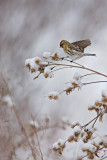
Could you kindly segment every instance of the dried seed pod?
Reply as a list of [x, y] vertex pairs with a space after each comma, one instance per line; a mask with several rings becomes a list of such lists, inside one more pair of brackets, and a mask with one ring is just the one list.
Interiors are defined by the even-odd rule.
[[68, 142], [72, 142], [74, 140], [74, 136], [70, 136], [68, 139]]

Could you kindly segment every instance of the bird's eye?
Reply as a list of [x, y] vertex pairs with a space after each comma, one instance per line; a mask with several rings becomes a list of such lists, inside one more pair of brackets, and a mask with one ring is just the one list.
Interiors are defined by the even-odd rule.
[[60, 47], [63, 47], [63, 45], [64, 44], [60, 43]]

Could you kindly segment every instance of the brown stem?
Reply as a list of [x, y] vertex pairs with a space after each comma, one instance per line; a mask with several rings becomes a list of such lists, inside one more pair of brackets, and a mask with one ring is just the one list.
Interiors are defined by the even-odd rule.
[[95, 120], [92, 126], [92, 128], [93, 128], [99, 117], [99, 115]]
[[107, 157], [106, 155], [105, 157], [104, 157], [100, 160], [106, 159]]
[[17, 111], [13, 101], [12, 98], [11, 92], [6, 81], [3, 76], [1, 72], [1, 74], [2, 78], [5, 83], [8, 90], [9, 95], [11, 99], [12, 104], [12, 108], [16, 117], [17, 120], [22, 132], [26, 138], [28, 145], [31, 150], [32, 155], [34, 159], [35, 160], [36, 160], [36, 156], [33, 148], [30, 142], [25, 129], [20, 119]]
[[89, 73], [91, 74], [86, 74], [80, 77], [82, 78], [87, 76], [90, 75], [97, 74], [95, 73]]
[[58, 68], [50, 72], [52, 72], [57, 71], [62, 69], [69, 68], [67, 67], [60, 67], [62, 68]]
[[81, 127], [84, 128], [87, 126], [99, 117], [101, 113], [99, 114], [93, 119], [83, 126]]
[[[39, 149], [41, 156], [41, 160], [43, 160], [43, 156], [40, 145], [38, 136], [36, 127], [35, 125], [34, 130], [36, 137]], [[34, 123], [34, 119], [32, 115], [31, 116]]]
[[87, 70], [95, 73], [101, 75], [105, 77], [107, 77], [107, 75], [106, 75], [94, 70], [83, 66], [84, 67], [80, 66], [77, 66], [65, 64], [51, 63], [49, 65], [63, 66], [66, 66], [74, 68], [78, 68]]
[[86, 85], [96, 83], [100, 83], [107, 82], [107, 81], [95, 81], [95, 82], [83, 83], [83, 85]]

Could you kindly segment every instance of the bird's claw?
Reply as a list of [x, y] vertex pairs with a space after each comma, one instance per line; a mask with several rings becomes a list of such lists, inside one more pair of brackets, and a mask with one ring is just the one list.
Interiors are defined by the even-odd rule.
[[62, 57], [61, 60], [64, 60], [65, 57]]

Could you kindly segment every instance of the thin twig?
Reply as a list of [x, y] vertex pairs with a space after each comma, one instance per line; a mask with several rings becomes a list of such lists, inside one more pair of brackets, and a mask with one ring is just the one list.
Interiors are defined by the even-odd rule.
[[89, 73], [91, 74], [86, 74], [80, 77], [82, 78], [87, 76], [90, 75], [97, 74], [95, 73]]
[[107, 158], [107, 156], [106, 156], [101, 159], [102, 160], [104, 159]]
[[93, 128], [99, 117], [99, 115], [95, 120], [92, 126], [92, 128]]
[[[51, 74], [52, 72], [57, 71], [62, 69], [69, 68], [69, 67], [61, 67], [61, 68], [58, 68], [50, 72]], [[71, 68], [71, 67], [70, 68]]]
[[83, 66], [84, 67], [71, 65], [66, 64], [52, 63], [53, 62], [50, 63], [49, 61], [49, 65], [63, 66], [66, 66], [74, 68], [82, 69], [90, 71], [103, 76], [106, 77], [107, 77], [107, 75], [106, 75], [94, 70]]
[[[36, 127], [35, 125], [34, 130], [36, 137], [39, 149], [41, 156], [41, 160], [43, 160], [43, 156], [40, 145], [38, 136], [36, 128]], [[34, 123], [34, 119], [32, 115], [31, 116]]]
[[95, 82], [83, 83], [83, 85], [86, 85], [96, 83], [100, 83], [107, 82], [107, 81], [95, 81]]
[[[96, 82], [83, 83], [82, 82], [82, 86], [88, 85], [89, 84], [98, 83], [102, 83], [106, 82], [107, 84], [107, 81], [94, 81]], [[67, 91], [67, 89], [64, 90], [59, 93], [60, 94], [61, 94]], [[79, 86], [75, 87], [79, 89], [81, 88]], [[71, 87], [72, 90], [75, 89], [75, 88]], [[69, 83], [71, 82], [67, 82], [66, 84]]]
[[[76, 62], [66, 59], [68, 57], [63, 57], [63, 60], [65, 60], [78, 65], [82, 67], [84, 66]], [[62, 59], [61, 57], [60, 59]]]
[[87, 126], [99, 117], [101, 113], [99, 114], [93, 119], [83, 126], [81, 127], [84, 128]]
[[33, 80], [37, 79], [40, 75], [42, 73], [39, 73], [36, 77], [35, 76]]
[[34, 159], [35, 160], [36, 160], [36, 156], [33, 148], [30, 142], [25, 129], [19, 117], [18, 113], [14, 104], [10, 90], [7, 83], [2, 74], [1, 72], [1, 74], [2, 78], [5, 83], [8, 90], [9, 95], [12, 103], [12, 108], [13, 110], [17, 120], [22, 132], [26, 138], [26, 139], [28, 143], [28, 145], [31, 150], [32, 155]]

